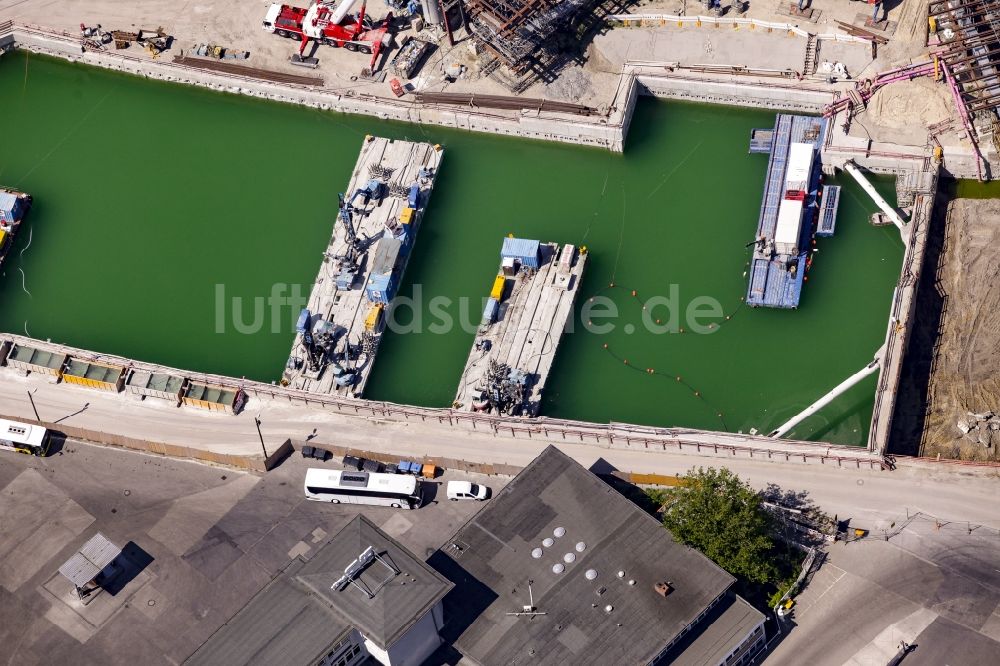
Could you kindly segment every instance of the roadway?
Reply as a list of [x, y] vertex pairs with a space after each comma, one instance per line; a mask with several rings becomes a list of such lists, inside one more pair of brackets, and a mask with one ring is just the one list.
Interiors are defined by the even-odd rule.
[[[103, 393], [71, 385], [54, 385], [49, 377], [24, 376], [5, 368], [0, 383], [0, 414], [16, 418], [34, 418], [27, 394], [30, 390], [40, 417], [44, 421], [231, 454], [256, 455], [261, 449], [253, 418], [259, 414], [262, 434], [269, 451], [288, 438], [347, 446], [405, 456], [431, 455], [485, 463], [527, 464], [547, 443], [541, 439], [515, 439], [432, 422], [402, 422], [342, 415], [314, 408], [253, 399], [240, 416], [205, 412], [151, 398], [140, 402], [136, 396]], [[945, 519], [1000, 527], [1000, 516], [994, 511], [1000, 473], [995, 469], [931, 463], [904, 463], [894, 472], [839, 468], [832, 464], [778, 462], [737, 457], [716, 458], [690, 453], [611, 448], [603, 444], [552, 442], [587, 467], [600, 460], [614, 468], [630, 472], [680, 474], [695, 466], [726, 466], [760, 489], [773, 482], [786, 491], [804, 491], [823, 510], [867, 529], [879, 530], [909, 512], [920, 511]]]

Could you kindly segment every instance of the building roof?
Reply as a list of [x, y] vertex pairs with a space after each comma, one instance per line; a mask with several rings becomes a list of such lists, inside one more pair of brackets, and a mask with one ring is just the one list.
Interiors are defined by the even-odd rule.
[[[458, 585], [445, 600], [446, 629], [460, 633], [453, 643], [464, 656], [481, 664], [609, 664], [637, 664], [650, 662], [733, 584], [734, 578], [695, 550], [675, 542], [658, 521], [560, 451], [550, 445], [437, 553], [431, 561]], [[510, 615], [529, 603], [529, 580], [535, 609], [544, 615]], [[669, 582], [673, 590], [666, 598], [653, 590], [656, 582]]]
[[705, 619], [701, 630], [692, 632], [690, 639], [680, 642], [668, 656], [671, 666], [715, 666], [723, 662], [738, 645], [758, 626], [765, 621], [764, 615], [740, 597], [736, 595], [729, 595]]
[[[297, 580], [320, 596], [363, 634], [384, 649], [388, 648], [443, 598], [453, 586], [447, 579], [386, 534], [362, 515], [347, 525], [319, 552], [315, 554], [297, 575]], [[371, 599], [362, 589], [350, 584], [339, 590], [330, 588], [343, 574], [346, 568], [370, 545], [376, 554], [401, 571], [396, 576], [390, 568], [377, 560], [368, 565], [357, 578], [360, 584], [376, 591]]]
[[234, 616], [220, 628], [184, 662], [186, 666], [221, 666], [290, 664], [315, 664], [350, 628], [349, 624], [316, 596], [297, 582], [296, 575], [306, 563], [296, 558], [283, 572], [260, 591]]
[[[333, 537], [307, 561], [297, 558], [200, 647], [185, 663], [189, 666], [243, 664], [312, 664], [325, 654], [353, 626], [381, 648], [387, 649], [446, 595], [453, 585], [440, 574], [416, 557], [363, 516], [358, 516]], [[339, 590], [330, 588], [369, 545], [375, 553], [399, 570], [397, 574], [377, 560], [365, 567], [358, 577], [360, 583], [376, 591], [372, 598], [352, 584]]]
[[60, 573], [78, 587], [83, 587], [93, 580], [121, 554], [121, 549], [99, 532], [90, 539], [59, 568]]

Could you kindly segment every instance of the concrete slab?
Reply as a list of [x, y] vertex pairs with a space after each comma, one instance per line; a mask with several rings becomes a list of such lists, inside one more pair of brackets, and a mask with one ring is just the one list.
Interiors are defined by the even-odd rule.
[[846, 662], [844, 666], [866, 666], [877, 663], [889, 663], [897, 653], [901, 642], [913, 644], [919, 634], [938, 618], [937, 614], [927, 609], [920, 608], [904, 618], [890, 625], [884, 629], [867, 645], [856, 653]]
[[153, 620], [157, 619], [168, 606], [169, 602], [168, 598], [158, 590], [154, 583], [148, 583], [141, 588], [132, 596], [131, 605], [145, 615], [148, 619]]
[[0, 496], [0, 533], [5, 534], [0, 544], [0, 560], [5, 561], [0, 571], [0, 583], [6, 590], [15, 591], [41, 569], [49, 558], [58, 553], [94, 521], [94, 517], [36, 471], [30, 469], [24, 471], [6, 486]]
[[180, 555], [190, 550], [220, 518], [242, 499], [258, 481], [258, 477], [248, 476], [241, 476], [222, 486], [203, 491], [177, 500], [166, 513], [148, 532], [149, 536], [157, 540], [175, 554]]
[[303, 541], [298, 541], [288, 552], [289, 559], [294, 559], [294, 558], [306, 555], [313, 547]]
[[128, 584], [125, 589], [114, 595], [106, 591], [96, 593], [85, 603], [78, 598], [71, 582], [57, 572], [39, 589], [39, 593], [48, 599], [65, 605], [96, 630], [103, 626], [109, 619], [125, 605], [134, 594], [151, 580], [150, 574], [141, 570]]
[[401, 513], [395, 513], [384, 521], [380, 526], [383, 531], [398, 540], [400, 538], [413, 527], [413, 523], [405, 516]]

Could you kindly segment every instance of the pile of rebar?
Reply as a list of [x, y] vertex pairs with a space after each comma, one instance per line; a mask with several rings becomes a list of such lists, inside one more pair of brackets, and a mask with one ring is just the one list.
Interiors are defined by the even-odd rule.
[[545, 111], [587, 116], [597, 114], [597, 109], [583, 105], [546, 99], [496, 95], [463, 93], [425, 92], [414, 95], [419, 103], [459, 105], [475, 108], [486, 108], [510, 110], [530, 110]]
[[291, 84], [322, 87], [323, 83], [323, 78], [297, 75], [234, 64], [228, 62], [183, 56], [174, 56], [173, 63], [204, 70], [221, 72], [244, 77]]

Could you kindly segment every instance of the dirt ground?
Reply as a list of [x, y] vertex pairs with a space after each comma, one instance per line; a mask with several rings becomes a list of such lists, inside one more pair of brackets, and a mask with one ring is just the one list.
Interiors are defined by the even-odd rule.
[[[923, 455], [974, 460], [999, 460], [997, 450], [1000, 446], [1000, 418], [988, 416], [990, 412], [1000, 415], [1000, 271], [995, 252], [1000, 243], [1000, 200], [956, 199], [949, 204], [944, 247], [940, 263], [937, 287], [943, 298], [941, 330], [928, 388], [928, 410], [920, 451]], [[965, 428], [975, 425], [968, 433], [963, 433], [959, 422]]]

